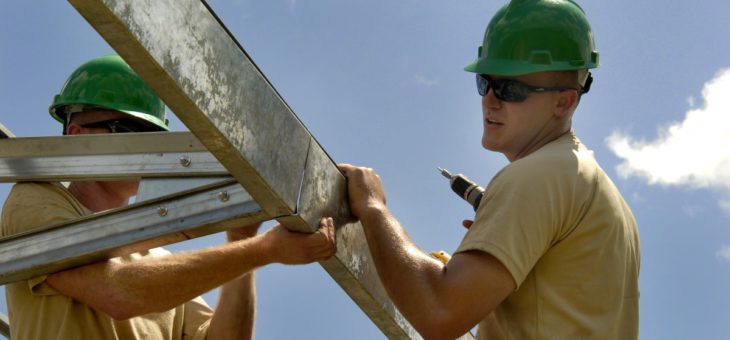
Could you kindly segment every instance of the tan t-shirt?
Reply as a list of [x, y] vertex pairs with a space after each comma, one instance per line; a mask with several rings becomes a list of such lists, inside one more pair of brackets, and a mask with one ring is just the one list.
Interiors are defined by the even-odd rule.
[[[212, 312], [201, 296], [166, 312], [149, 314], [117, 322], [104, 313], [97, 311], [82, 303], [59, 293], [45, 282], [46, 276], [41, 276], [32, 279], [8, 284], [6, 289], [12, 340], [36, 339], [40, 340], [57, 339], [205, 339]], [[67, 189], [57, 183], [16, 183], [3, 206], [0, 236], [7, 236], [87, 215], [92, 213], [75, 199]], [[119, 261], [135, 261], [148, 256], [167, 256], [168, 252], [159, 247], [151, 250], [122, 257]]]
[[518, 287], [486, 318], [479, 324], [478, 339], [636, 339], [638, 335], [639, 301], [638, 281], [640, 262], [639, 234], [634, 217], [618, 190], [596, 162], [591, 151], [584, 147], [573, 133], [569, 132], [526, 157], [510, 164], [495, 176], [487, 188], [474, 222], [457, 251], [478, 250], [492, 254], [508, 269]]

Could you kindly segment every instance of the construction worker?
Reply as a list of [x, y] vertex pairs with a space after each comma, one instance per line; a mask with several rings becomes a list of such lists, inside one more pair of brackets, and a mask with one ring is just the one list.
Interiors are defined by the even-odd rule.
[[340, 165], [348, 180], [349, 200], [352, 213], [361, 220], [378, 273], [389, 295], [404, 316], [427, 339], [451, 339], [461, 336], [478, 324], [478, 339], [636, 339], [638, 335], [639, 296], [638, 281], [640, 259], [638, 230], [634, 217], [618, 190], [596, 162], [591, 151], [579, 141], [571, 127], [571, 120], [582, 94], [588, 92], [592, 79], [588, 70], [598, 66], [598, 53], [595, 49], [592, 32], [583, 10], [572, 0], [513, 0], [498, 10], [488, 25], [477, 59], [464, 70], [476, 73], [478, 91], [482, 98], [483, 148], [504, 154], [510, 163], [490, 181], [473, 221], [462, 222], [468, 231], [452, 258], [445, 264], [420, 250], [388, 209], [381, 181], [373, 170], [345, 164]]
[[[333, 220], [323, 219], [319, 230], [311, 235], [290, 232], [278, 225], [262, 234], [256, 234], [260, 224], [243, 227], [227, 231], [227, 244], [201, 250], [172, 254], [160, 248], [137, 247], [125, 249], [118, 257], [105, 261], [9, 284], [6, 288], [12, 338], [16, 340], [33, 339], [248, 339], [253, 337], [255, 303], [254, 269], [270, 263], [303, 264], [328, 258], [335, 253]], [[156, 131], [168, 131], [163, 103], [119, 56], [107, 56], [90, 60], [73, 72], [50, 107], [51, 116], [64, 124], [64, 134], [72, 135]], [[50, 224], [124, 206], [137, 191], [138, 179], [123, 181], [76, 181], [65, 187], [59, 183], [26, 182], [16, 184], [12, 189], [2, 211], [2, 236], [17, 234]], [[199, 295], [220, 286], [220, 299], [216, 310], [212, 311]]]

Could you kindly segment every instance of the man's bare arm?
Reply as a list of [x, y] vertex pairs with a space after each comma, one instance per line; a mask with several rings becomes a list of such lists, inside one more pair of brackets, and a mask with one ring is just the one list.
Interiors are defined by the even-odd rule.
[[335, 249], [331, 225], [312, 234], [305, 234], [290, 232], [280, 226], [276, 226], [264, 233], [253, 237], [194, 252], [188, 252], [124, 263], [117, 258], [49, 275], [47, 281], [53, 288], [65, 295], [76, 299], [117, 319], [124, 319], [148, 313], [166, 311], [257, 268], [273, 262], [296, 264], [321, 260], [333, 256]]
[[510, 274], [499, 261], [487, 253], [476, 251], [455, 254], [446, 266], [422, 251], [413, 243], [401, 225], [392, 215], [385, 205], [385, 196], [378, 176], [370, 169], [340, 165], [347, 177], [351, 211], [361, 220], [378, 273], [389, 295], [401, 312], [426, 339], [455, 338], [464, 334], [486, 316], [510, 293], [515, 289], [515, 284]]

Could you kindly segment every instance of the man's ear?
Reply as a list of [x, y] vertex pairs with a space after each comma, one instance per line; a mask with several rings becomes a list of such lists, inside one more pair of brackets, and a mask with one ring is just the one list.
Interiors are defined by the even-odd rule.
[[83, 126], [82, 128], [79, 124], [72, 122], [67, 124], [66, 129], [66, 135], [73, 135], [82, 134], [83, 132]]
[[558, 92], [558, 97], [554, 111], [554, 115], [558, 118], [562, 118], [571, 114], [577, 104], [578, 100], [578, 91], [567, 90], [565, 91]]

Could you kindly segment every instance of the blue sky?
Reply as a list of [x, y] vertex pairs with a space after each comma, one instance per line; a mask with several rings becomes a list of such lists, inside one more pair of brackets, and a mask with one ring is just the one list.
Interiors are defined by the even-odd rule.
[[[464, 233], [459, 222], [474, 215], [470, 208], [451, 193], [436, 166], [463, 173], [484, 185], [507, 163], [505, 157], [481, 149], [481, 108], [472, 76], [461, 69], [475, 57], [488, 19], [505, 1], [389, 1], [281, 0], [259, 1], [211, 1], [213, 8], [308, 128], [335, 160], [374, 167], [383, 179], [390, 207], [424, 251], [455, 249]], [[591, 92], [584, 97], [574, 119], [574, 128], [625, 196], [638, 220], [642, 245], [641, 288], [641, 339], [724, 339], [730, 336], [730, 171], [730, 53], [727, 1], [678, 2], [621, 0], [581, 2], [592, 25], [601, 62]], [[4, 2], [0, 9], [0, 121], [21, 137], [59, 134], [60, 126], [48, 116], [47, 107], [70, 72], [86, 60], [113, 51], [68, 3], [58, 1]], [[302, 338], [307, 339], [377, 339], [383, 336], [318, 265], [292, 267], [274, 265], [258, 271], [259, 307], [257, 334], [260, 339]], [[175, 250], [200, 248], [223, 241], [219, 235], [175, 245]], [[0, 199], [5, 197], [10, 185], [1, 184]], [[184, 125], [173, 119], [173, 129], [182, 130]], [[215, 292], [205, 296], [214, 305]], [[0, 311], [7, 313], [2, 295]]]

